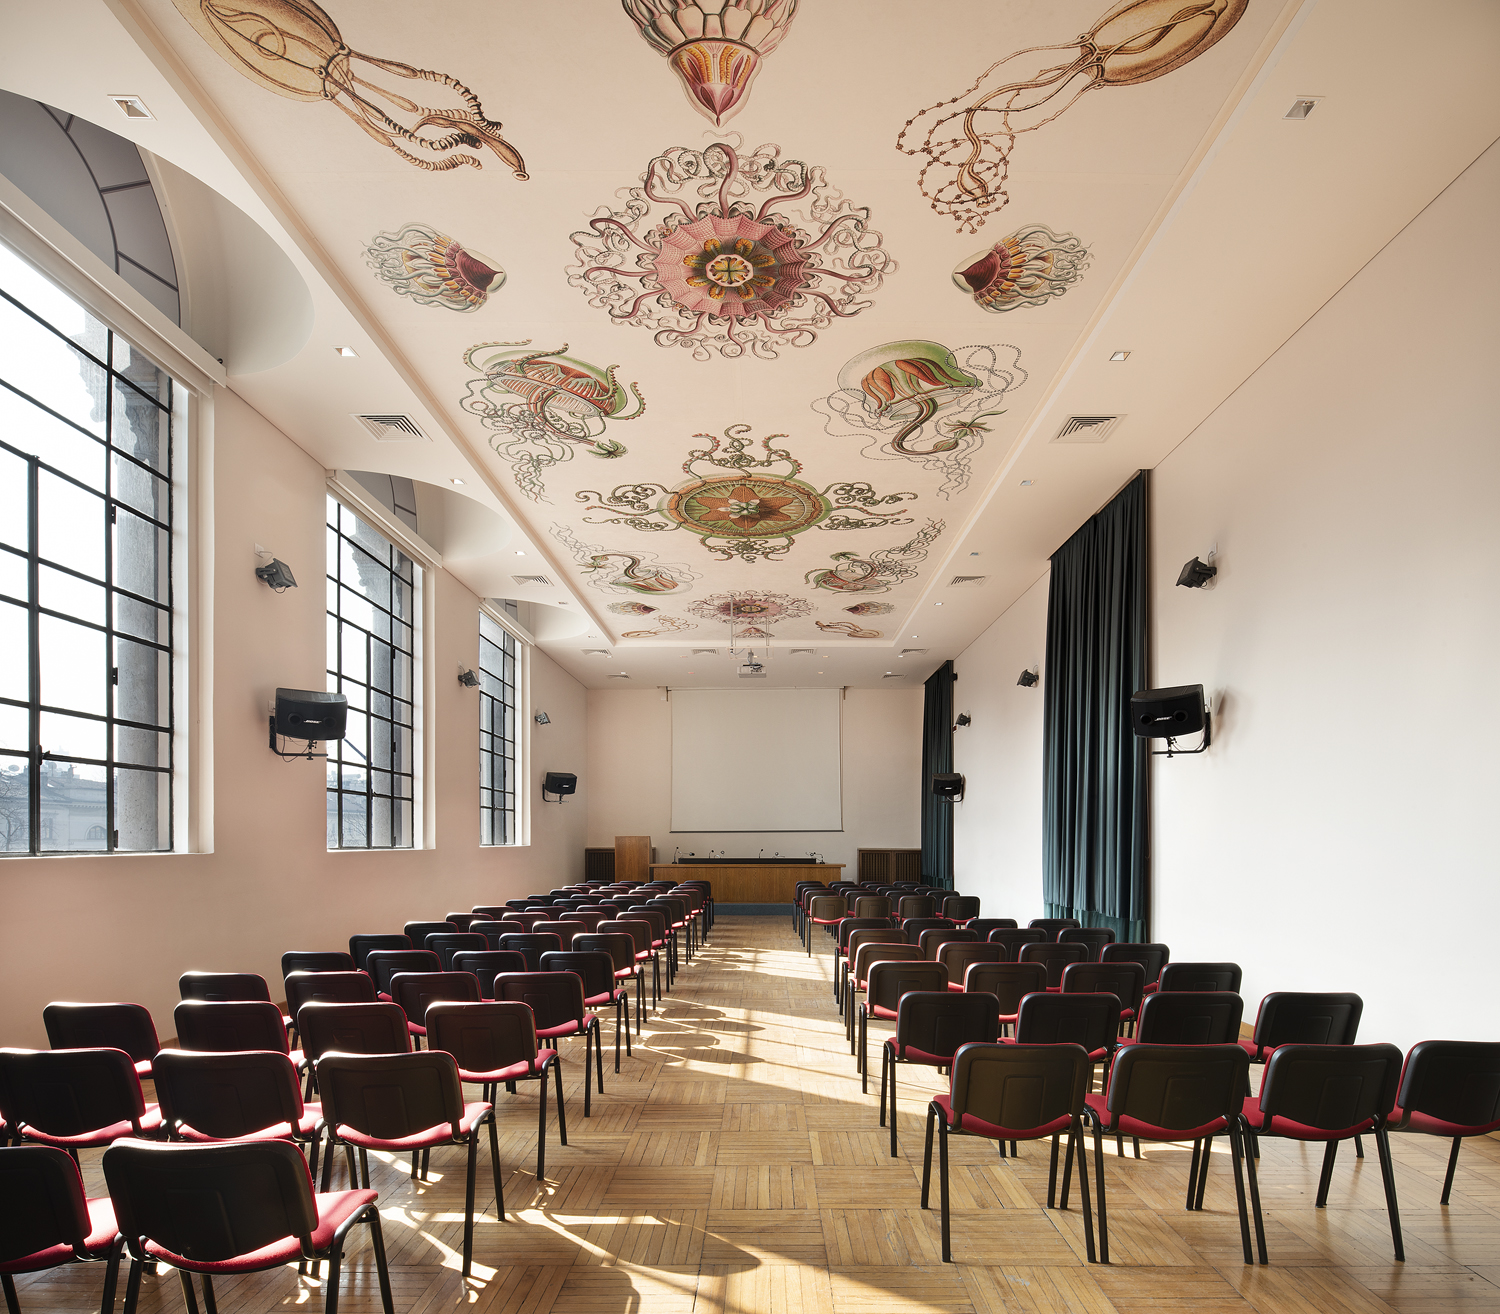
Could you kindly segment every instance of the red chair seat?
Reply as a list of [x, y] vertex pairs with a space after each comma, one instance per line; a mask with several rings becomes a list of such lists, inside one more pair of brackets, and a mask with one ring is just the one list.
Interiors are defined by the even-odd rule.
[[871, 1012], [874, 1017], [891, 1020], [895, 1020], [898, 1016], [897, 1011], [875, 1003], [871, 1008]]
[[135, 1062], [134, 1067], [138, 1077], [144, 1079], [150, 1079], [152, 1075], [153, 1063], [153, 1059], [146, 1059]]
[[965, 988], [963, 982], [950, 981], [947, 988], [951, 992], [964, 992]]
[[625, 992], [618, 990], [613, 990], [609, 992], [587, 997], [584, 1002], [587, 1007], [597, 1007], [616, 1003]]
[[1347, 1139], [1357, 1135], [1369, 1133], [1375, 1125], [1375, 1119], [1368, 1119], [1355, 1126], [1343, 1129], [1327, 1130], [1307, 1125], [1276, 1115], [1270, 1118], [1270, 1127], [1266, 1126], [1267, 1120], [1260, 1107], [1258, 1096], [1250, 1096], [1244, 1100], [1244, 1115], [1250, 1128], [1256, 1133], [1308, 1141], [1331, 1141]]
[[[63, 1149], [103, 1148], [116, 1140], [137, 1135], [129, 1121], [123, 1120], [109, 1126], [73, 1136], [55, 1136], [30, 1126], [26, 1126], [26, 1140]], [[145, 1111], [140, 1120], [141, 1133], [148, 1134], [161, 1130], [163, 1119], [157, 1104], [152, 1103], [145, 1106]]]
[[494, 1084], [528, 1078], [539, 1074], [548, 1062], [557, 1056], [554, 1049], [539, 1049], [534, 1060], [523, 1060], [500, 1069], [484, 1072], [474, 1072], [460, 1068], [459, 1072], [461, 1081], [477, 1084]]
[[[370, 1136], [351, 1127], [341, 1124], [336, 1129], [339, 1139], [360, 1148], [402, 1151], [427, 1148], [453, 1142], [452, 1125], [445, 1122], [401, 1138], [382, 1138]], [[487, 1102], [465, 1103], [463, 1115], [459, 1123], [459, 1136], [469, 1135], [485, 1114], [493, 1107]], [[483, 1080], [507, 1080], [503, 1077], [490, 1077]]]
[[1252, 1040], [1240, 1039], [1237, 1043], [1245, 1050], [1251, 1062], [1261, 1062], [1261, 1047]]
[[955, 1056], [933, 1054], [911, 1045], [904, 1046], [898, 1053], [894, 1039], [886, 1039], [885, 1044], [901, 1061], [936, 1066], [951, 1066]]
[[537, 1029], [537, 1037], [548, 1039], [563, 1036], [578, 1034], [597, 1020], [593, 1014], [586, 1014], [582, 1024], [574, 1019], [554, 1027]]
[[[1447, 1122], [1419, 1112], [1412, 1112], [1409, 1116], [1409, 1121], [1403, 1130], [1450, 1138], [1490, 1134], [1500, 1129], [1500, 1121], [1474, 1126], [1466, 1126]], [[1405, 1115], [1398, 1105], [1391, 1111], [1390, 1120], [1392, 1124], [1400, 1122]]]
[[[1090, 1052], [1089, 1058], [1092, 1062], [1097, 1063], [1105, 1061], [1108, 1056], [1108, 1050], [1102, 1047]], [[1000, 1037], [996, 1043], [1013, 1045], [1018, 1043], [1014, 1037]], [[1121, 1044], [1128, 1043], [1122, 1040]]]
[[[284, 1121], [266, 1128], [234, 1138], [239, 1141], [250, 1141], [254, 1142], [289, 1139], [293, 1134], [290, 1124]], [[295, 1134], [305, 1137], [311, 1137], [317, 1132], [322, 1121], [321, 1106], [317, 1104], [305, 1104], [303, 1117], [299, 1121]], [[223, 1138], [208, 1136], [185, 1124], [180, 1124], [175, 1130], [185, 1140], [197, 1143], [219, 1143]]]
[[614, 974], [615, 979], [634, 979], [636, 974], [634, 967], [617, 969]]
[[933, 1097], [933, 1101], [940, 1106], [949, 1126], [994, 1139], [1005, 1140], [1037, 1139], [1068, 1130], [1071, 1124], [1070, 1116], [1062, 1116], [1040, 1127], [1025, 1129], [1011, 1129], [987, 1122], [967, 1113], [955, 1117], [951, 1105], [951, 1094], [943, 1093]]
[[[90, 1231], [85, 1239], [84, 1253], [90, 1257], [104, 1257], [113, 1245], [118, 1229], [111, 1199], [107, 1197], [86, 1200], [90, 1221]], [[72, 1246], [60, 1244], [18, 1258], [0, 1263], [0, 1273], [15, 1274], [46, 1270], [66, 1263], [76, 1255]]]
[[[299, 1260], [303, 1257], [299, 1239], [291, 1235], [254, 1251], [223, 1261], [194, 1261], [175, 1254], [148, 1239], [145, 1249], [150, 1258], [163, 1261], [178, 1269], [214, 1275], [253, 1272]], [[371, 1190], [351, 1190], [339, 1192], [316, 1193], [313, 1197], [318, 1213], [318, 1225], [311, 1235], [312, 1247], [321, 1253], [333, 1243], [336, 1230], [352, 1213], [378, 1200], [378, 1192]]]
[[1106, 1096], [1101, 1093], [1091, 1093], [1085, 1096], [1086, 1104], [1097, 1116], [1102, 1126], [1109, 1132], [1142, 1139], [1175, 1142], [1195, 1140], [1224, 1134], [1227, 1128], [1227, 1120], [1221, 1117], [1199, 1127], [1186, 1129], [1165, 1129], [1125, 1115], [1120, 1118], [1117, 1126], [1111, 1126], [1111, 1116], [1106, 1105]]

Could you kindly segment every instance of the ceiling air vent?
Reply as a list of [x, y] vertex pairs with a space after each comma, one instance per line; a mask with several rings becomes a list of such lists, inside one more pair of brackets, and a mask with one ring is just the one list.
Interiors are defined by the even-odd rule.
[[611, 674], [606, 678], [623, 680], [631, 678], [625, 673], [620, 673], [616, 674]]
[[905, 678], [905, 674], [898, 672], [886, 672], [882, 678], [885, 679], [896, 679]]
[[587, 649], [582, 651], [583, 655], [595, 655], [607, 657], [611, 655], [610, 650], [606, 649]]
[[512, 575], [513, 582], [519, 585], [536, 585], [544, 587], [551, 587], [551, 581], [544, 575]]
[[987, 581], [988, 576], [977, 576], [957, 575], [950, 579], [948, 587], [978, 587]]
[[718, 649], [710, 647], [708, 648], [692, 648], [690, 651], [691, 655], [717, 655]]
[[791, 648], [788, 655], [813, 655], [817, 652], [815, 648]]
[[385, 442], [407, 442], [428, 440], [428, 436], [411, 417], [403, 414], [356, 414], [352, 417], [357, 420], [375, 440]]
[[1068, 418], [1051, 441], [1055, 443], [1077, 444], [1082, 443], [1104, 443], [1123, 417], [1119, 416], [1074, 416]]
[[928, 649], [912, 648], [901, 649], [899, 656], [904, 657], [910, 655], [922, 655], [927, 653]]

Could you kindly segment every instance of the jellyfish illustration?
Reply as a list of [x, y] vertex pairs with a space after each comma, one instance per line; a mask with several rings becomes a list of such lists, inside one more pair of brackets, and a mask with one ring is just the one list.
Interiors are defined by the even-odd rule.
[[870, 639], [883, 637], [882, 631], [861, 627], [858, 623], [851, 621], [839, 621], [831, 622], [815, 621], [817, 628], [826, 632], [841, 633], [851, 638], [862, 639]]
[[872, 615], [889, 614], [895, 610], [895, 606], [891, 603], [867, 601], [843, 608], [847, 612], [854, 615]]
[[377, 233], [365, 250], [366, 260], [376, 275], [399, 295], [408, 296], [421, 305], [438, 305], [462, 312], [474, 311], [484, 304], [490, 292], [504, 283], [506, 275], [496, 262], [460, 245], [457, 241], [427, 225], [412, 222], [395, 233]]
[[629, 601], [610, 603], [606, 609], [613, 614], [642, 616], [654, 613], [659, 609], [644, 603]]
[[1081, 277], [1092, 256], [1072, 233], [1058, 234], [1042, 224], [1032, 224], [1016, 231], [954, 269], [953, 283], [987, 311], [1001, 313], [1023, 306], [1038, 306], [1062, 294]]
[[[228, 64], [263, 87], [287, 99], [331, 102], [377, 141], [413, 165], [428, 171], [445, 171], [464, 165], [482, 168], [481, 160], [468, 153], [449, 154], [462, 147], [492, 150], [522, 181], [528, 177], [521, 154], [501, 135], [502, 124], [487, 118], [478, 96], [454, 77], [354, 51], [345, 43], [334, 20], [312, 0], [172, 0], [180, 12]], [[459, 95], [463, 108], [427, 108], [396, 91], [376, 86], [365, 70], [355, 71], [356, 63], [396, 78], [440, 84]]]
[[[598, 571], [605, 572], [611, 586], [648, 594], [664, 593], [678, 589], [682, 582], [666, 569], [646, 566], [641, 557], [626, 553], [594, 553], [583, 567], [586, 573]], [[610, 610], [625, 614], [647, 614], [658, 609], [642, 604], [621, 603], [612, 605]], [[612, 561], [624, 561], [624, 567], [611, 565]]]
[[862, 393], [866, 414], [876, 419], [899, 422], [902, 426], [889, 443], [901, 455], [923, 456], [950, 451], [959, 446], [957, 439], [941, 438], [925, 450], [909, 444], [938, 411], [960, 399], [965, 393], [982, 386], [979, 379], [959, 368], [951, 350], [936, 342], [908, 341], [883, 344], [862, 353], [846, 364], [837, 378], [841, 390]]
[[[966, 90], [916, 114], [899, 133], [896, 147], [905, 154], [924, 157], [918, 185], [936, 212], [958, 221], [960, 230], [975, 231], [1010, 199], [1005, 188], [1011, 152], [1019, 135], [1045, 126], [1092, 89], [1133, 85], [1164, 76], [1201, 55], [1233, 29], [1245, 11], [1249, 0], [1120, 0], [1089, 31], [1070, 42], [1026, 48], [996, 61]], [[1003, 66], [1024, 56], [1075, 50], [1074, 57], [1035, 69], [1031, 76], [1015, 79], [979, 94]], [[927, 131], [920, 141], [908, 146], [907, 138], [925, 119]]]
[[796, 13], [798, 0], [622, 0], [624, 10], [647, 42], [668, 59], [693, 107], [719, 126], [733, 116], [758, 71], [763, 57], [769, 55], [782, 40]]

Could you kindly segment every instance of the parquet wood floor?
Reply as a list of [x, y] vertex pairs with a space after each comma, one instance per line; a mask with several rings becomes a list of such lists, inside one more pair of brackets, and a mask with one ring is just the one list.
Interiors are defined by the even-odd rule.
[[[381, 1200], [398, 1314], [635, 1314], [1096, 1314], [1176, 1311], [1278, 1314], [1500, 1314], [1500, 1142], [1485, 1137], [1465, 1145], [1450, 1207], [1437, 1206], [1448, 1143], [1411, 1135], [1393, 1137], [1408, 1262], [1393, 1263], [1377, 1160], [1341, 1154], [1328, 1209], [1312, 1208], [1321, 1151], [1267, 1141], [1260, 1172], [1272, 1266], [1243, 1265], [1228, 1160], [1216, 1151], [1203, 1213], [1182, 1211], [1189, 1149], [1145, 1146], [1142, 1161], [1106, 1154], [1112, 1264], [1086, 1265], [1079, 1212], [1045, 1210], [1046, 1146], [1023, 1146], [1021, 1159], [1000, 1161], [989, 1142], [953, 1140], [954, 1265], [940, 1264], [937, 1213], [918, 1209], [924, 1105], [940, 1079], [921, 1068], [902, 1072], [899, 1159], [890, 1159], [874, 1093], [862, 1097], [829, 985], [829, 941], [820, 935], [810, 961], [783, 918], [724, 918], [635, 1046], [586, 1121], [581, 1114], [582, 1060], [564, 1051], [571, 1145], [559, 1149], [550, 1130], [546, 1182], [535, 1181], [535, 1092], [500, 1097], [507, 1222], [497, 1222], [487, 1168], [481, 1165], [474, 1277], [459, 1279], [464, 1173], [459, 1150], [434, 1152], [432, 1184], [412, 1185], [400, 1161], [371, 1163]], [[264, 1314], [294, 1305], [320, 1311], [324, 1291], [292, 1267], [218, 1283], [221, 1314]], [[28, 1313], [97, 1311], [103, 1269], [95, 1264], [20, 1279], [21, 1306]], [[340, 1308], [350, 1314], [379, 1314], [371, 1255], [363, 1248], [347, 1259]], [[178, 1313], [184, 1303], [174, 1274], [143, 1282], [142, 1314]], [[84, 1156], [88, 1193], [103, 1193], [98, 1153]]]

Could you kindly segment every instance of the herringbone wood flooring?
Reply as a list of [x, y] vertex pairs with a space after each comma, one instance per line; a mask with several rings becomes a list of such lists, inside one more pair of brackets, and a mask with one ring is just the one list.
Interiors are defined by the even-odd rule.
[[[1142, 1161], [1106, 1156], [1112, 1264], [1086, 1265], [1079, 1212], [1045, 1210], [1046, 1146], [1023, 1146], [1021, 1159], [1000, 1161], [990, 1142], [953, 1140], [954, 1265], [940, 1264], [937, 1214], [918, 1208], [924, 1105], [940, 1079], [921, 1068], [902, 1071], [899, 1158], [891, 1160], [874, 1093], [861, 1095], [830, 988], [826, 936], [808, 960], [784, 918], [725, 918], [655, 1015], [617, 1077], [606, 1068], [606, 1092], [582, 1118], [582, 1058], [564, 1050], [571, 1145], [559, 1148], [550, 1123], [546, 1181], [535, 1180], [536, 1092], [500, 1096], [507, 1222], [497, 1222], [487, 1168], [481, 1165], [474, 1277], [458, 1278], [464, 1176], [460, 1150], [434, 1152], [431, 1184], [412, 1185], [401, 1161], [371, 1162], [383, 1209], [397, 1314], [443, 1314], [462, 1305], [477, 1314], [839, 1314], [1164, 1311], [1336, 1314], [1500, 1314], [1500, 1143], [1487, 1137], [1465, 1144], [1450, 1208], [1437, 1206], [1448, 1143], [1410, 1135], [1393, 1137], [1408, 1261], [1393, 1263], [1377, 1163], [1341, 1154], [1327, 1210], [1312, 1208], [1321, 1151], [1267, 1141], [1260, 1174], [1272, 1266], [1243, 1265], [1228, 1160], [1217, 1151], [1202, 1214], [1182, 1210], [1189, 1149], [1145, 1146]], [[218, 1282], [221, 1314], [264, 1314], [294, 1305], [319, 1310], [324, 1291], [293, 1268]], [[20, 1279], [21, 1305], [26, 1312], [97, 1310], [103, 1269], [91, 1264]], [[367, 1247], [346, 1260], [340, 1308], [350, 1314], [379, 1314], [379, 1296]], [[143, 1314], [183, 1308], [176, 1276], [144, 1281]], [[84, 1156], [88, 1193], [103, 1193], [98, 1153]]]

